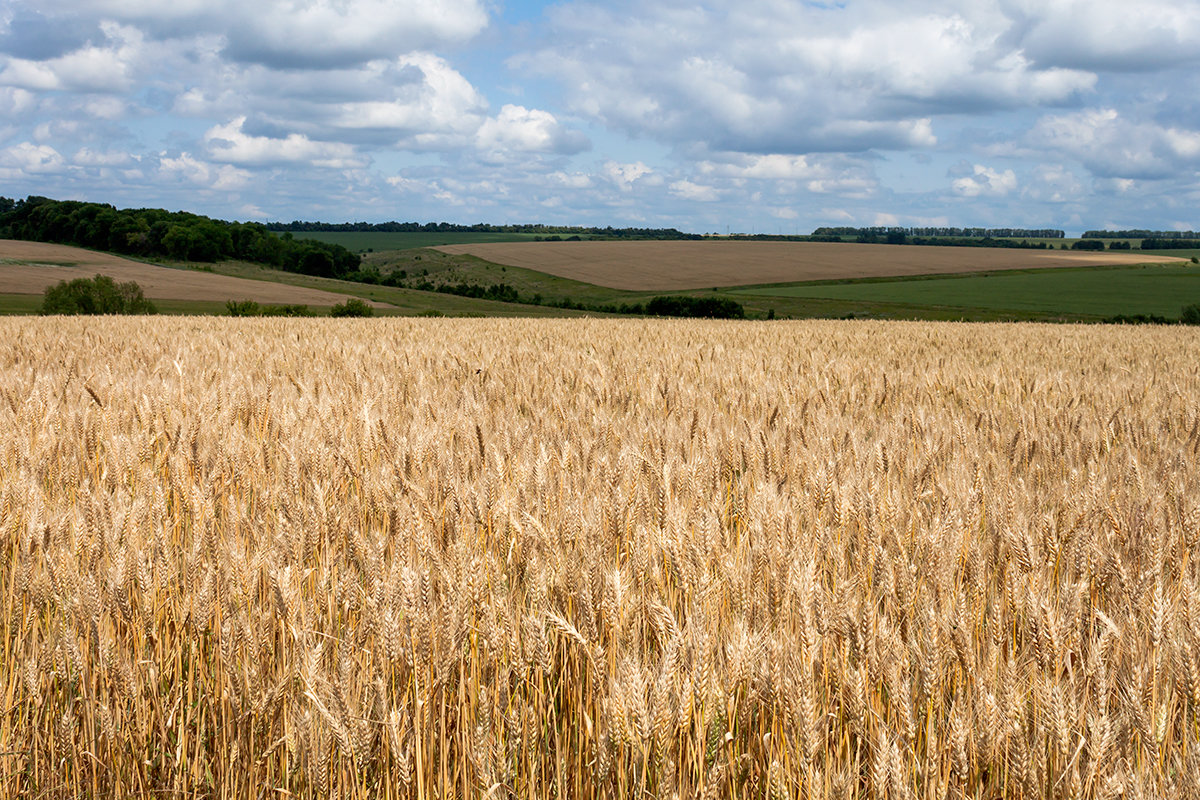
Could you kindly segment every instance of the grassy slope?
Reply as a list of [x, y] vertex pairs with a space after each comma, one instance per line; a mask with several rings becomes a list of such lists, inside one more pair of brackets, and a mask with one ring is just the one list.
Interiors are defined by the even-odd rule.
[[1200, 302], [1200, 267], [1174, 265], [1041, 270], [1031, 270], [899, 281], [866, 280], [849, 283], [745, 288], [733, 292], [739, 295], [770, 296], [774, 298], [804, 298], [875, 303], [898, 303], [921, 307], [957, 308], [1001, 313], [1012, 312], [1027, 315], [1063, 315], [1074, 318], [1102, 317], [1120, 314], [1158, 314], [1170, 317], [1178, 316], [1181, 306], [1191, 302]]
[[221, 274], [251, 279], [275, 281], [318, 289], [390, 304], [392, 309], [377, 309], [376, 313], [409, 315], [434, 312], [450, 315], [518, 316], [544, 317], [549, 316], [575, 316], [581, 313], [532, 305], [506, 303], [462, 297], [442, 293], [364, 284], [285, 272], [243, 262], [223, 262], [211, 266], [213, 270]]

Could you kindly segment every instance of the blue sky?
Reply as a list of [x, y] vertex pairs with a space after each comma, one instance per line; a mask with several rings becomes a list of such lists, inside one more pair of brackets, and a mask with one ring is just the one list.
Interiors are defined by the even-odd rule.
[[1121, 227], [1200, 229], [1200, 2], [1017, 0], [807, 3], [778, 0], [613, 0], [609, 2], [482, 0], [174, 0], [0, 0], [0, 194], [18, 198], [30, 194], [196, 211], [228, 219], [411, 220], [674, 226], [687, 231], [807, 232], [820, 225], [931, 224], [1084, 228]]

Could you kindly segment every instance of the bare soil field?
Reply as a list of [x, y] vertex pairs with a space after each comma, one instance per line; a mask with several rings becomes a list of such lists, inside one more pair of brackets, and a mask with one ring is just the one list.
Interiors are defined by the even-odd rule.
[[230, 277], [197, 270], [173, 269], [134, 261], [113, 255], [62, 245], [12, 240], [0, 240], [0, 293], [41, 295], [45, 288], [61, 281], [103, 274], [119, 282], [136, 281], [149, 299], [204, 301], [252, 300], [262, 303], [331, 306], [344, 301], [344, 295], [278, 283]]
[[472, 255], [495, 263], [526, 268], [607, 287], [629, 290], [676, 290], [724, 286], [875, 277], [895, 277], [1035, 268], [1073, 267], [1175, 261], [1180, 259], [1136, 253], [1097, 253], [980, 248], [962, 248], [804, 242], [682, 241], [583, 242], [518, 242], [451, 245], [435, 248], [445, 253]]

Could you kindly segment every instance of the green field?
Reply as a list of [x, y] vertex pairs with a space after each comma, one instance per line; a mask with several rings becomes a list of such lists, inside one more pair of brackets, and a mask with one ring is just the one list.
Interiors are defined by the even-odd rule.
[[732, 295], [757, 296], [761, 304], [767, 296], [774, 298], [835, 300], [847, 302], [894, 303], [930, 308], [1060, 315], [1071, 317], [1102, 317], [1119, 315], [1152, 314], [1178, 318], [1182, 306], [1200, 302], [1200, 268], [1192, 265], [1174, 265], [1036, 270], [904, 280], [868, 280], [835, 284], [798, 284], [730, 290]]
[[536, 234], [504, 233], [439, 232], [292, 232], [295, 239], [312, 239], [342, 246], [354, 252], [403, 250], [454, 244], [465, 244], [522, 241], [529, 241], [535, 239]]

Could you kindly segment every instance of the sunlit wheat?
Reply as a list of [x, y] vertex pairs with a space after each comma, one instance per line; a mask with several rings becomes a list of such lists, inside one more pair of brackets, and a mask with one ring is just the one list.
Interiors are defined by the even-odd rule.
[[1200, 581], [1195, 558], [1200, 535], [1200, 332], [1182, 329], [878, 323], [723, 323], [632, 321], [0, 320], [0, 796], [677, 797], [1168, 797], [1200, 794]]

